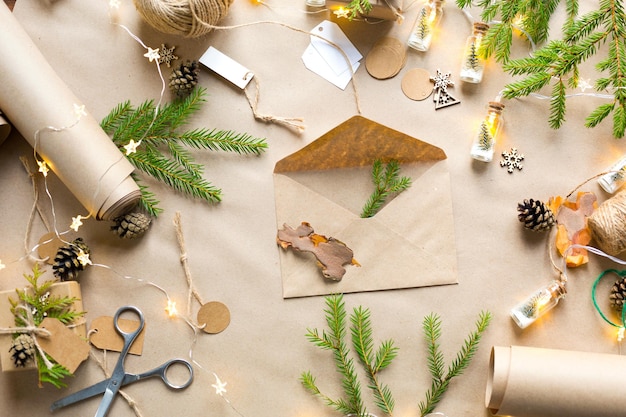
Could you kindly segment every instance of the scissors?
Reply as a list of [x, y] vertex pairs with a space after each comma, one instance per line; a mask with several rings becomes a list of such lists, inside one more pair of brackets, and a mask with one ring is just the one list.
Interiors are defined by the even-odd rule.
[[[114, 320], [115, 330], [124, 338], [124, 344], [111, 377], [54, 402], [49, 409], [52, 411], [100, 394], [104, 394], [101, 402], [96, 412], [95, 417], [103, 417], [107, 415], [111, 405], [117, 393], [121, 387], [150, 377], [159, 377], [170, 389], [181, 390], [188, 387], [191, 383], [193, 379], [193, 369], [191, 364], [187, 361], [183, 359], [173, 359], [168, 361], [156, 368], [140, 374], [130, 374], [125, 372], [124, 367], [124, 361], [132, 344], [144, 327], [145, 322], [143, 314], [136, 306], [123, 306], [115, 313]], [[189, 377], [187, 381], [180, 385], [173, 384], [167, 377], [167, 373], [170, 367], [176, 364], [181, 364], [186, 366], [189, 372]], [[140, 321], [138, 328], [131, 332], [126, 332], [121, 329], [118, 322], [120, 315], [128, 310], [135, 313], [139, 317]]]

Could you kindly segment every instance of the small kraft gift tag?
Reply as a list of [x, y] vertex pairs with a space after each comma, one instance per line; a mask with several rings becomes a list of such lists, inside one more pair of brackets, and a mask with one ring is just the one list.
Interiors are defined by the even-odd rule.
[[90, 351], [90, 347], [88, 343], [57, 319], [48, 317], [43, 320], [39, 327], [48, 331], [51, 336], [41, 336], [37, 337], [37, 341], [43, 351], [49, 355], [59, 364], [66, 368], [69, 372], [73, 374], [80, 364], [87, 359]]
[[[124, 339], [116, 330], [114, 324], [113, 317], [107, 316], [102, 316], [93, 320], [91, 324], [90, 335], [89, 339], [92, 345], [99, 349], [112, 351], [121, 352], [124, 344]], [[131, 354], [138, 355], [142, 354], [146, 328], [144, 327], [131, 346], [129, 352]], [[121, 330], [125, 332], [132, 332], [139, 327], [139, 321], [126, 319], [118, 318], [118, 324]]]

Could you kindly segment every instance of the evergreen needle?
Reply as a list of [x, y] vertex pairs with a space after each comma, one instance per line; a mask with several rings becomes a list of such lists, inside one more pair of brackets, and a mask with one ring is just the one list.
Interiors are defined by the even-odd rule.
[[[186, 147], [191, 148], [259, 155], [266, 150], [267, 144], [264, 139], [232, 131], [200, 128], [184, 131], [179, 131], [201, 107], [205, 100], [206, 92], [205, 88], [196, 88], [186, 97], [161, 106], [157, 108], [153, 100], [148, 100], [135, 107], [128, 101], [119, 104], [101, 121], [100, 125], [131, 163], [140, 171], [160, 181], [181, 193], [213, 203], [221, 201], [221, 190], [202, 177], [204, 165], [195, 162], [192, 154]], [[138, 185], [142, 195], [139, 205], [152, 216], [157, 217], [162, 210], [157, 206], [159, 202], [145, 184]], [[126, 154], [124, 147], [132, 140], [140, 144], [136, 152]], [[139, 175], [133, 174], [134, 180], [139, 180]]]
[[390, 195], [399, 193], [409, 188], [411, 184], [411, 178], [406, 176], [400, 177], [399, 173], [400, 169], [398, 162], [394, 160], [389, 161], [385, 166], [383, 171], [383, 164], [382, 160], [378, 159], [373, 163], [372, 172], [372, 180], [376, 189], [372, 193], [362, 209], [360, 217], [364, 218], [373, 217], [380, 209]]
[[426, 392], [425, 399], [419, 403], [420, 417], [432, 412], [440, 401], [447, 390], [452, 379], [457, 376], [461, 375], [469, 365], [478, 348], [482, 335], [487, 328], [491, 320], [492, 316], [490, 312], [482, 312], [480, 313], [475, 325], [475, 330], [471, 332], [465, 340], [463, 345], [452, 362], [448, 367], [444, 376], [443, 367], [443, 356], [439, 349], [437, 341], [440, 335], [441, 320], [439, 316], [433, 313], [423, 319], [423, 329], [426, 341], [428, 346], [429, 356], [428, 360], [432, 378], [430, 389]]

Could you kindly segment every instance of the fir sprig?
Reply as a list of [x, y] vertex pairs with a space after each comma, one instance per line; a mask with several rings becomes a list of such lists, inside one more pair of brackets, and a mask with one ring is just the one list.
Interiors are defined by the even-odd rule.
[[[126, 155], [127, 159], [139, 170], [184, 194], [213, 203], [221, 201], [221, 190], [203, 178], [203, 165], [195, 162], [192, 153], [184, 147], [258, 155], [266, 150], [267, 144], [263, 138], [255, 138], [250, 135], [223, 130], [200, 128], [179, 132], [181, 128], [188, 123], [191, 116], [198, 111], [205, 100], [206, 90], [202, 88], [196, 88], [186, 97], [158, 107], [153, 100], [148, 100], [134, 108], [129, 101], [118, 104], [101, 122], [101, 126], [105, 132], [111, 136], [113, 142], [126, 154], [124, 147], [132, 139], [136, 143], [141, 142], [137, 150]], [[139, 185], [142, 194], [141, 205], [150, 214], [156, 217], [162, 211], [158, 206], [158, 201], [145, 184]], [[136, 173], [132, 178], [139, 179]]]
[[566, 120], [566, 88], [577, 88], [579, 80], [579, 66], [598, 53], [604, 44], [606, 54], [596, 65], [596, 70], [603, 75], [597, 79], [594, 86], [597, 91], [607, 91], [613, 94], [612, 101], [599, 106], [586, 117], [585, 126], [589, 128], [595, 127], [612, 114], [613, 122], [613, 135], [617, 138], [622, 138], [626, 132], [626, 15], [622, 1], [600, 1], [597, 8], [578, 17], [578, 0], [565, 0], [566, 20], [563, 26], [563, 39], [551, 41], [534, 52], [532, 57], [510, 60], [510, 52], [514, 27], [518, 27], [538, 45], [548, 40], [550, 19], [561, 0], [550, 0], [544, 3], [532, 0], [457, 0], [457, 5], [462, 8], [474, 5], [483, 9], [481, 16], [484, 21], [490, 21], [500, 15], [500, 21], [491, 26], [482, 43], [479, 52], [484, 58], [494, 55], [496, 59], [504, 64], [504, 69], [513, 75], [522, 75], [526, 77], [505, 86], [503, 96], [508, 99], [526, 96], [539, 90], [551, 83], [549, 125], [558, 130]]
[[463, 345], [452, 362], [448, 365], [447, 370], [444, 375], [444, 357], [440, 350], [439, 339], [441, 335], [441, 318], [436, 314], [432, 313], [424, 318], [423, 323], [423, 328], [424, 334], [428, 347], [428, 365], [431, 376], [431, 388], [427, 391], [425, 400], [419, 403], [420, 417], [432, 412], [440, 401], [447, 390], [452, 379], [457, 376], [461, 375], [469, 365], [478, 348], [482, 335], [487, 328], [491, 320], [492, 316], [490, 312], [481, 312], [475, 324], [475, 328], [464, 341]]
[[374, 354], [374, 346], [370, 315], [370, 311], [359, 306], [355, 308], [351, 317], [351, 329], [353, 346], [366, 372], [369, 383], [368, 387], [370, 388], [373, 394], [376, 406], [388, 415], [392, 415], [393, 409], [395, 403], [390, 388], [379, 380], [378, 373], [390, 365], [394, 358], [397, 356], [398, 348], [394, 346], [393, 340], [389, 340], [383, 341]]
[[349, 11], [348, 18], [351, 20], [356, 17], [369, 13], [373, 7], [370, 0], [351, 0], [347, 7], [348, 11]]
[[[11, 306], [11, 312], [14, 316], [16, 326], [23, 327], [32, 325], [39, 326], [46, 317], [54, 318], [66, 325], [72, 324], [86, 313], [85, 312], [72, 310], [72, 306], [79, 299], [75, 297], [50, 295], [51, 286], [58, 280], [51, 280], [40, 282], [39, 279], [45, 272], [39, 268], [39, 263], [34, 263], [32, 270], [32, 275], [24, 274], [24, 278], [29, 282], [30, 288], [22, 290], [16, 289], [18, 300], [8, 298]], [[62, 381], [63, 378], [72, 375], [66, 368], [60, 365], [48, 356], [48, 361], [54, 365], [49, 369], [37, 350], [35, 353], [40, 385], [47, 382], [58, 388], [66, 386]], [[31, 314], [33, 323], [29, 323], [28, 313], [18, 306], [26, 307]]]
[[320, 391], [313, 376], [309, 371], [302, 374], [300, 379], [305, 388], [314, 395], [322, 397], [327, 404], [344, 414], [354, 414], [360, 417], [365, 416], [367, 412], [361, 396], [361, 388], [353, 361], [349, 356], [350, 351], [345, 340], [346, 336], [346, 311], [342, 295], [334, 295], [326, 298], [326, 320], [330, 333], [324, 331], [320, 332], [316, 329], [307, 329], [306, 337], [313, 344], [323, 349], [332, 351], [336, 368], [342, 376], [342, 387], [346, 398], [334, 400]]
[[372, 180], [375, 186], [375, 189], [362, 209], [360, 216], [366, 218], [374, 216], [383, 205], [389, 196], [395, 193], [399, 193], [409, 188], [411, 184], [411, 178], [406, 176], [400, 177], [400, 166], [396, 160], [391, 160], [383, 167], [383, 163], [381, 159], [377, 159], [374, 163], [372, 169]]

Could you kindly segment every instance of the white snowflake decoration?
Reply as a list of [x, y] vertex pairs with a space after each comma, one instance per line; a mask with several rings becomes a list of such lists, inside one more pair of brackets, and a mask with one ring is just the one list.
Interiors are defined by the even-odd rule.
[[504, 158], [500, 162], [501, 167], [507, 167], [507, 171], [512, 174], [515, 169], [522, 170], [523, 166], [521, 162], [525, 159], [523, 154], [519, 154], [517, 148], [511, 148], [510, 152], [502, 152], [502, 157]]

